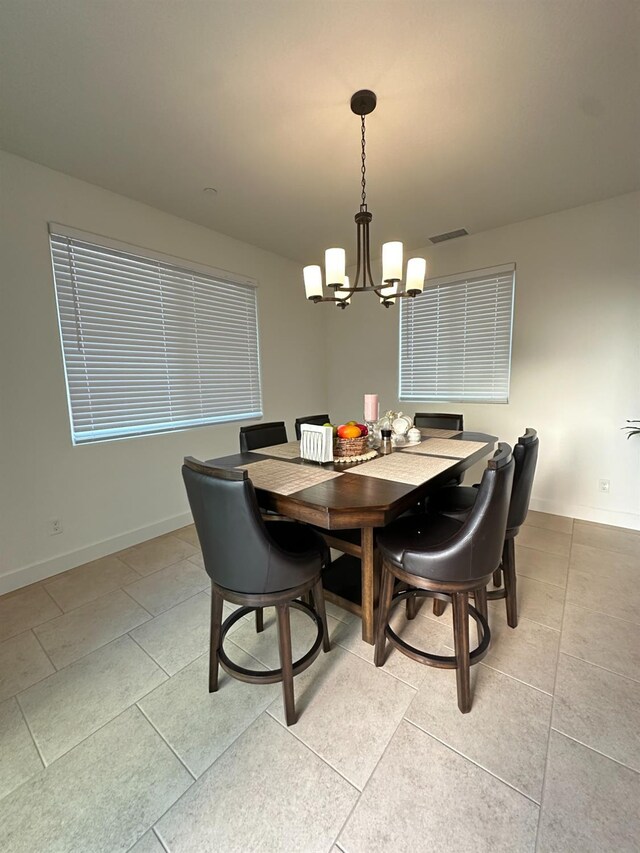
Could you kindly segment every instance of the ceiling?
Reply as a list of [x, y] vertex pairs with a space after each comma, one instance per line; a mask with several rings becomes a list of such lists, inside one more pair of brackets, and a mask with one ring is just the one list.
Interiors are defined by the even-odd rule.
[[640, 121], [639, 2], [627, 0], [230, 0], [3, 0], [0, 9], [0, 148], [304, 263], [320, 262], [325, 246], [345, 245], [353, 261], [355, 234], [353, 218], [359, 203], [360, 120], [348, 108], [353, 91], [371, 87], [378, 95], [378, 108], [368, 120], [368, 201], [372, 213], [372, 255], [383, 241], [401, 238], [410, 249], [426, 245], [429, 236], [465, 226], [472, 233], [640, 188]]

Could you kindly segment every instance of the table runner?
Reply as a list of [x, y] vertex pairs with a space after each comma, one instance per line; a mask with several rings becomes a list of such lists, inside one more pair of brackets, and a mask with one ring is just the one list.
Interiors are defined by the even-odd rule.
[[466, 458], [487, 445], [482, 442], [433, 438], [429, 438], [417, 445], [404, 447], [401, 452], [405, 453], [422, 454], [434, 456], [446, 456], [461, 459]]
[[251, 450], [248, 452], [287, 459], [292, 459], [300, 457], [300, 441], [290, 441], [286, 443]]
[[337, 477], [342, 476], [342, 472], [336, 472], [309, 465], [300, 465], [274, 459], [269, 459], [238, 466], [249, 471], [249, 475], [255, 487], [284, 495], [289, 495], [309, 487]]
[[362, 464], [354, 468], [349, 469], [348, 474], [355, 474], [414, 485], [419, 485], [456, 464], [456, 460], [440, 458], [433, 456], [409, 456], [398, 451], [393, 453]]

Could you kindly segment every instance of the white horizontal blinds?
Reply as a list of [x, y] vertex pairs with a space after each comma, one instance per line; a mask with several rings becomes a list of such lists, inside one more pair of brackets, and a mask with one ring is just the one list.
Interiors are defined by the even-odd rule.
[[52, 232], [50, 237], [74, 443], [163, 431], [219, 422], [262, 416], [258, 343], [256, 289], [250, 285], [227, 281], [152, 258], [143, 257]]
[[419, 402], [439, 401], [458, 402], [508, 402], [509, 390], [513, 302], [515, 269], [513, 264], [490, 270], [482, 270], [437, 280], [415, 299], [403, 300], [401, 307], [400, 332], [400, 399]]

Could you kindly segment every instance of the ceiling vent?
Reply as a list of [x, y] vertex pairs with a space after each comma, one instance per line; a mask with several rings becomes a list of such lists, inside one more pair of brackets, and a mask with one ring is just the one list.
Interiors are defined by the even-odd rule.
[[440, 234], [429, 238], [430, 242], [434, 244], [454, 239], [460, 237], [468, 235], [468, 231], [464, 228]]

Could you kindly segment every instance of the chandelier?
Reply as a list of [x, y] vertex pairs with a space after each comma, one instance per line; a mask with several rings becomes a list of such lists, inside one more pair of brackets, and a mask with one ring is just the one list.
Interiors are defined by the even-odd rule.
[[361, 117], [361, 205], [354, 218], [357, 226], [357, 261], [355, 279], [352, 287], [345, 273], [346, 259], [345, 250], [341, 248], [328, 248], [325, 253], [325, 279], [327, 288], [335, 295], [324, 296], [322, 272], [320, 265], [305, 266], [303, 272], [306, 297], [313, 302], [333, 302], [343, 309], [350, 303], [353, 294], [369, 291], [376, 293], [385, 307], [393, 306], [397, 298], [414, 297], [423, 291], [426, 268], [426, 260], [418, 257], [407, 260], [406, 279], [402, 281], [403, 263], [403, 244], [397, 241], [384, 243], [382, 247], [382, 282], [375, 285], [371, 272], [369, 226], [373, 217], [366, 207], [366, 138], [365, 117], [375, 109], [377, 101], [375, 93], [369, 90], [360, 90], [353, 95], [350, 102], [352, 112]]

